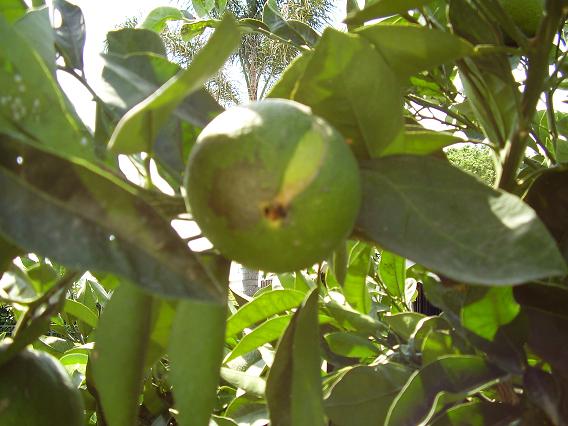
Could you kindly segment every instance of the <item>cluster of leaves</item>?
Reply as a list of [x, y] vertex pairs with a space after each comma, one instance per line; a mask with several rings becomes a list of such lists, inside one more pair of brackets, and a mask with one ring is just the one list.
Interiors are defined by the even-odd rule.
[[[231, 17], [195, 19], [175, 8], [158, 8], [138, 27], [109, 32], [101, 89], [96, 93], [82, 77], [82, 52], [85, 36], [82, 11], [64, 0], [53, 1], [63, 18], [61, 26], [53, 29], [46, 7], [28, 9], [22, 1], [0, 3], [0, 104], [0, 299], [9, 305], [17, 323], [0, 364], [29, 344], [54, 354], [69, 371], [84, 396], [88, 423], [101, 425], [166, 424], [194, 425], [219, 424], [345, 425], [488, 424], [565, 424], [568, 417], [568, 358], [563, 344], [567, 338], [568, 178], [563, 115], [554, 111], [553, 95], [565, 86], [564, 1], [550, 0], [535, 39], [530, 42], [498, 3], [491, 0], [371, 0], [360, 10], [349, 0], [348, 33], [327, 28], [321, 36], [306, 25], [283, 17], [274, 1], [264, 4], [261, 19]], [[229, 261], [214, 251], [193, 253], [169, 224], [187, 212], [181, 197], [185, 161], [200, 130], [223, 109], [202, 87], [237, 48], [241, 34], [261, 34], [302, 52], [267, 94], [304, 103], [338, 129], [349, 142], [360, 163], [364, 195], [353, 236], [318, 270], [279, 275], [283, 289], [262, 289], [252, 300], [227, 289]], [[449, 164], [442, 149], [462, 140], [461, 133], [474, 142], [483, 137], [499, 159], [494, 187]], [[216, 30], [185, 70], [168, 61], [160, 33], [168, 20], [179, 21], [190, 34], [212, 26]], [[90, 89], [97, 103], [96, 129], [91, 133], [80, 120], [57, 82], [57, 70], [72, 74]], [[129, 182], [117, 165], [122, 154], [139, 167], [144, 186]], [[451, 132], [434, 132], [420, 126], [426, 112], [437, 118], [441, 111]], [[412, 311], [413, 300], [424, 295], [443, 313], [429, 317]], [[152, 167], [176, 190], [172, 197], [153, 186]], [[516, 83], [509, 58], [520, 58], [526, 78]], [[219, 15], [224, 1], [202, 3]], [[543, 92], [547, 110], [534, 113]], [[518, 47], [505, 46], [505, 36]]]

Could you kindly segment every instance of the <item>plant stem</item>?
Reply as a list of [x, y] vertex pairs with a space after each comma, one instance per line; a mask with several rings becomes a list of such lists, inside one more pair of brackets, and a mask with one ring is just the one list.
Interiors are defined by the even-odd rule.
[[545, 15], [535, 39], [530, 43], [528, 53], [528, 67], [526, 84], [521, 103], [521, 112], [516, 125], [505, 147], [503, 161], [503, 171], [499, 183], [499, 187], [508, 191], [513, 191], [516, 186], [516, 179], [517, 171], [522, 161], [526, 148], [532, 121], [545, 81], [548, 76], [548, 59], [553, 40], [560, 25], [564, 18], [562, 13], [561, 2], [557, 0], [551, 0], [546, 3], [547, 7]]

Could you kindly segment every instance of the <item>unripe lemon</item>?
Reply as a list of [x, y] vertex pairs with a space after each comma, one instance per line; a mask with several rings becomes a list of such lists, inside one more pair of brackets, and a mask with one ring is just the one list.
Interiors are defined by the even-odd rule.
[[0, 426], [81, 426], [85, 425], [83, 400], [78, 390], [72, 383], [66, 371], [56, 359], [47, 353], [25, 349], [0, 367]]
[[499, 0], [502, 6], [511, 16], [516, 24], [527, 36], [531, 37], [535, 35], [538, 29], [539, 24], [543, 14], [544, 8], [544, 0]]
[[341, 135], [322, 119], [312, 114], [309, 108], [289, 100], [269, 99], [230, 109], [216, 117], [200, 134], [188, 161], [185, 184], [189, 209], [204, 234], [220, 252], [229, 258], [249, 267], [266, 271], [281, 272], [302, 269], [326, 258], [351, 231], [359, 209], [361, 196], [360, 180], [357, 162]]

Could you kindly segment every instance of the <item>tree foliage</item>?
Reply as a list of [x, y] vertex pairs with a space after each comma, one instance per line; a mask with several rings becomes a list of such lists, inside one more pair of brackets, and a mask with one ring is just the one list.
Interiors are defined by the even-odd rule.
[[[503, 3], [484, 0], [419, 0], [348, 3], [347, 32], [318, 26], [307, 16], [292, 20], [283, 2], [247, 2], [240, 11], [224, 1], [193, 0], [199, 18], [173, 6], [154, 9], [138, 27], [109, 32], [101, 83], [95, 91], [84, 78], [80, 56], [86, 35], [81, 10], [63, 0], [55, 0], [63, 25], [53, 29], [47, 8], [18, 1], [0, 3], [0, 302], [17, 323], [1, 340], [0, 369], [32, 347], [50, 354], [64, 367], [83, 399], [86, 425], [124, 426], [139, 424], [222, 425], [247, 424], [315, 425], [520, 424], [565, 425], [568, 418], [568, 362], [564, 342], [568, 340], [568, 205], [567, 136], [564, 113], [556, 109], [555, 97], [566, 95], [565, 0], [547, 0], [536, 34], [525, 34]], [[254, 65], [253, 50], [242, 52], [241, 38], [267, 41], [299, 53], [265, 95], [300, 102], [339, 131], [356, 157], [362, 183], [361, 207], [353, 231], [328, 257], [309, 269], [278, 274], [279, 288], [264, 288], [251, 298], [228, 287], [229, 261], [216, 249], [194, 252], [183, 238], [171, 226], [173, 220], [193, 221], [184, 201], [187, 159], [202, 129], [224, 109], [204, 87], [235, 52]], [[59, 84], [57, 70], [74, 76], [91, 92], [97, 104], [96, 126], [92, 132], [82, 123]], [[169, 60], [161, 33], [168, 22], [177, 22], [183, 35], [211, 34], [184, 68]], [[497, 158], [494, 183], [450, 165], [476, 154], [467, 167], [484, 164], [489, 152]], [[429, 316], [411, 309], [414, 299], [424, 296], [443, 313]], [[118, 165], [127, 158], [139, 169], [140, 182], [129, 181]], [[168, 196], [155, 185], [156, 172], [175, 192]], [[423, 119], [443, 121], [445, 131], [427, 130]], [[271, 124], [277, 132], [295, 124], [276, 119]], [[477, 146], [459, 148], [465, 137]], [[264, 71], [282, 69], [266, 63]]]

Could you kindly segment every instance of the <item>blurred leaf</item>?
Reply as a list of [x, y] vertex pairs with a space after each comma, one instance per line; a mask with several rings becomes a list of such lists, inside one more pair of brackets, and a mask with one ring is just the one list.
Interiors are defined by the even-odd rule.
[[219, 375], [223, 354], [226, 318], [226, 306], [207, 304], [191, 301], [182, 301], [178, 305], [173, 325], [168, 352], [171, 363], [171, 370], [169, 379], [173, 387], [175, 406], [178, 412], [177, 421], [181, 426], [194, 425], [207, 425], [216, 401], [216, 393], [219, 382]]
[[299, 83], [312, 57], [313, 53], [311, 52], [305, 52], [297, 57], [291, 62], [277, 81], [267, 94], [267, 98], [276, 98], [293, 99]]
[[106, 421], [109, 426], [128, 426], [136, 424], [139, 402], [139, 396], [142, 391], [145, 358], [150, 330], [150, 325], [152, 298], [129, 284], [121, 284], [112, 297], [101, 317], [96, 337], [96, 345], [91, 358], [94, 379]]
[[330, 333], [325, 336], [326, 341], [332, 351], [337, 354], [345, 357], [358, 358], [365, 358], [377, 356], [379, 353], [379, 349], [368, 340], [368, 339], [349, 332], [333, 332], [335, 333]]
[[418, 72], [430, 69], [473, 54], [473, 46], [467, 41], [445, 31], [435, 30], [419, 26], [408, 26], [375, 24], [360, 28], [356, 33], [371, 42], [383, 56], [394, 72], [398, 75], [408, 77]]
[[158, 131], [178, 105], [182, 102], [185, 97], [199, 89], [223, 64], [227, 58], [238, 45], [240, 38], [240, 34], [233, 18], [227, 14], [207, 44], [195, 57], [187, 69], [179, 73], [162, 86], [158, 91], [151, 95], [128, 112], [120, 121], [109, 143], [109, 149], [117, 153], [128, 154], [144, 151], [149, 151], [155, 140]]
[[56, 45], [63, 57], [67, 66], [74, 69], [83, 70], [83, 51], [86, 39], [85, 20], [82, 11], [79, 7], [64, 0], [55, 0], [53, 4], [54, 9], [60, 12], [61, 18], [61, 25], [55, 29], [55, 37]]
[[173, 21], [184, 20], [186, 17], [184, 13], [179, 9], [174, 7], [162, 6], [163, 7], [158, 7], [150, 11], [142, 23], [141, 22], [140, 28], [150, 30], [155, 32], [159, 34], [166, 28], [167, 22], [173, 20]]
[[[388, 65], [369, 42], [360, 36], [345, 33], [327, 28], [307, 63], [295, 62], [300, 71], [305, 67], [300, 79], [296, 82], [290, 98], [311, 107], [314, 113], [325, 119], [340, 131], [359, 157], [378, 156], [391, 143], [401, 136], [403, 130], [401, 89], [399, 81]], [[285, 74], [286, 87], [290, 87], [290, 81], [298, 75], [294, 72]], [[280, 91], [275, 88], [269, 96], [274, 96]]]
[[525, 200], [536, 212], [542, 221], [555, 239], [566, 261], [568, 262], [568, 169], [552, 169], [543, 173], [535, 180], [526, 196]]
[[269, 409], [271, 423], [281, 425], [308, 426], [325, 425], [321, 386], [320, 369], [321, 363], [319, 351], [320, 334], [317, 316], [319, 295], [318, 288], [313, 288], [303, 304], [296, 312], [278, 345], [273, 364], [267, 379], [266, 390], [266, 397]]
[[349, 426], [353, 425], [364, 426], [383, 425], [391, 403], [407, 381], [411, 371], [406, 367], [393, 361], [386, 364], [380, 364], [376, 366], [356, 366], [347, 370], [333, 386], [325, 400], [325, 411], [334, 424], [341, 426]]
[[215, 7], [215, 0], [192, 0], [192, 4], [194, 9], [199, 17], [204, 17], [208, 15], [211, 10]]
[[63, 157], [72, 156], [92, 160], [96, 159], [89, 143], [90, 137], [86, 130], [75, 120], [73, 113], [68, 110], [69, 106], [54, 77], [37, 52], [20, 34], [0, 16], [0, 40], [11, 49], [0, 49], [0, 133], [8, 134], [24, 143], [34, 145]]
[[71, 299], [66, 299], [64, 306], [64, 311], [69, 314], [84, 322], [91, 327], [96, 328], [98, 321], [98, 316], [90, 309], [81, 303]]
[[482, 358], [475, 356], [447, 356], [429, 364], [412, 375], [403, 389], [395, 399], [390, 408], [385, 425], [390, 426], [413, 426], [427, 422], [432, 416], [437, 403], [445, 396], [444, 402], [459, 401], [470, 393], [488, 385], [503, 377], [504, 373], [487, 363]]
[[371, 256], [374, 249], [370, 246], [361, 242], [357, 242], [352, 245], [350, 250], [347, 268], [347, 272], [343, 286], [343, 292], [349, 304], [357, 310], [364, 314], [368, 314], [371, 308], [371, 298], [367, 288], [366, 279], [371, 263]]
[[397, 139], [395, 143], [391, 144], [382, 152], [382, 156], [401, 154], [422, 155], [426, 155], [434, 153], [445, 147], [458, 143], [463, 142], [463, 139], [447, 133], [422, 130], [419, 131], [406, 131], [403, 138]]
[[260, 425], [260, 424], [264, 425], [269, 423], [268, 413], [266, 403], [262, 400], [245, 394], [233, 400], [229, 405], [225, 413], [225, 415], [233, 419], [238, 425], [245, 426], [253, 426], [256, 424]]
[[20, 249], [8, 241], [0, 235], [0, 278], [3, 274], [11, 264], [13, 259], [21, 253]]
[[166, 57], [166, 49], [163, 41], [159, 35], [152, 31], [146, 29], [136, 28], [124, 28], [122, 29], [108, 32], [107, 37], [107, 53], [112, 54], [121, 55], [125, 56], [137, 53], [153, 53]]
[[[224, 304], [221, 286], [211, 277], [198, 258], [187, 247], [167, 222], [137, 195], [130, 186], [111, 175], [79, 161], [70, 162], [38, 150], [12, 145], [8, 140], [0, 138], [0, 185], [3, 189], [3, 195], [0, 199], [0, 230], [7, 237], [28, 251], [47, 256], [55, 261], [73, 268], [98, 271], [109, 271], [125, 277], [149, 291], [176, 297], [192, 297]], [[20, 168], [17, 158], [23, 163]]]
[[389, 250], [423, 265], [456, 280], [469, 283], [491, 285], [508, 285], [522, 283], [532, 279], [565, 274], [567, 269], [554, 241], [533, 210], [513, 195], [490, 188], [473, 177], [439, 160], [427, 157], [397, 156], [374, 160], [363, 165], [363, 201], [355, 231]]
[[431, 424], [431, 426], [460, 426], [464, 425], [473, 426], [498, 425], [502, 425], [517, 424], [514, 422], [520, 420], [519, 408], [507, 404], [499, 403], [492, 403], [485, 401], [477, 401], [458, 405], [451, 408], [436, 418]]
[[459, 355], [464, 354], [454, 342], [454, 334], [446, 331], [431, 330], [424, 339], [421, 346], [418, 348], [421, 352], [422, 356], [422, 365], [424, 366], [433, 362], [446, 355]]
[[294, 290], [288, 290], [274, 290], [264, 293], [241, 307], [236, 313], [229, 317], [227, 322], [226, 337], [232, 337], [249, 327], [274, 315], [297, 307], [301, 304], [305, 297], [305, 293]]
[[367, 21], [379, 18], [403, 13], [411, 9], [419, 8], [431, 2], [433, 0], [377, 0], [371, 2], [367, 0], [364, 8], [360, 10], [356, 10], [348, 14], [345, 22], [351, 25], [355, 25], [362, 24]]
[[23, 0], [3, 0], [0, 4], [0, 16], [4, 18], [7, 22], [11, 24], [20, 18], [26, 13], [27, 7]]
[[524, 385], [528, 398], [542, 410], [546, 414], [552, 425], [564, 426], [568, 425], [568, 382], [536, 368], [528, 367], [524, 375]]
[[522, 306], [522, 310], [528, 318], [528, 325], [529, 329], [528, 344], [537, 355], [550, 364], [555, 372], [568, 379], [568, 353], [565, 345], [559, 343], [568, 340], [568, 313], [566, 309], [568, 305], [568, 289], [534, 284], [528, 284], [514, 289], [515, 300]]
[[55, 61], [56, 57], [55, 46], [55, 35], [51, 25], [48, 7], [28, 11], [22, 18], [15, 23], [14, 27], [19, 33], [43, 60], [44, 64], [49, 70], [52, 76], [55, 76], [56, 66]]
[[184, 24], [182, 26], [180, 29], [180, 35], [183, 41], [187, 42], [191, 40], [197, 36], [202, 34], [207, 28], [213, 28], [218, 25], [218, 21], [210, 19], [206, 19], [202, 20], [199, 20]]

